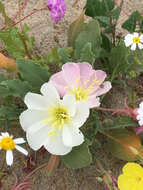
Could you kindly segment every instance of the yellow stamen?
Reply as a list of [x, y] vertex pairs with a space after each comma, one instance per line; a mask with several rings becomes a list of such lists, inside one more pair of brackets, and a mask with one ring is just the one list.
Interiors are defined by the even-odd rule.
[[133, 42], [137, 44], [140, 42], [140, 38], [138, 37], [133, 37]]
[[4, 150], [13, 150], [15, 147], [15, 143], [12, 139], [11, 137], [3, 137], [0, 141], [0, 148], [2, 148]]
[[98, 80], [95, 72], [95, 80], [94, 78], [93, 82], [99, 85], [103, 82], [99, 80]]

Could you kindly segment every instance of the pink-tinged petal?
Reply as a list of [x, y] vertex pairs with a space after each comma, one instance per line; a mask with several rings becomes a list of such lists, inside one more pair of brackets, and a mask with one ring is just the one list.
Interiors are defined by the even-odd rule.
[[97, 89], [98, 86], [99, 88], [99, 85], [101, 85], [105, 79], [106, 77], [106, 73], [104, 71], [100, 70], [96, 70], [92, 76], [90, 77], [90, 81], [88, 85], [89, 87], [91, 85], [92, 86], [96, 88], [96, 89], [93, 89], [93, 91]]
[[112, 87], [110, 82], [108, 81], [105, 82], [101, 85], [100, 86], [95, 92], [94, 95], [99, 96], [104, 94], [108, 92]]
[[67, 86], [74, 87], [77, 83], [78, 85], [78, 82], [80, 78], [80, 70], [78, 65], [74, 63], [68, 63], [64, 64], [62, 68], [63, 74], [63, 76], [66, 82], [67, 82]]
[[143, 132], [143, 126], [140, 126], [135, 129], [137, 135], [138, 135]]
[[89, 107], [90, 108], [99, 107], [100, 105], [100, 98], [95, 96], [90, 96], [89, 100], [88, 98], [87, 100], [88, 101], [86, 101]]
[[61, 72], [63, 71], [59, 72], [51, 76], [50, 81], [50, 83], [51, 81], [59, 93], [62, 98], [64, 96], [66, 92], [66, 88], [65, 88], [67, 85], [66, 81], [65, 81], [63, 76], [63, 72]]
[[93, 75], [95, 71], [93, 70], [91, 65], [90, 64], [86, 62], [81, 62], [83, 63], [77, 63], [79, 67], [80, 71], [80, 79], [82, 83], [83, 84], [88, 83], [86, 82], [90, 79], [91, 75]]

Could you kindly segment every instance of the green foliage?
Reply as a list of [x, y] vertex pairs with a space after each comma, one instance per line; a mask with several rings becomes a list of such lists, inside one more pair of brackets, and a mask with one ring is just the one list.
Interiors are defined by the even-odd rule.
[[76, 169], [88, 166], [91, 164], [92, 160], [91, 154], [90, 154], [88, 146], [86, 142], [81, 145], [73, 148], [73, 150], [68, 154], [61, 157], [61, 158], [65, 165], [69, 168]]
[[72, 60], [71, 58], [72, 48], [60, 48], [58, 49], [58, 53], [60, 60], [60, 62], [61, 60], [63, 64], [69, 62], [73, 61]]
[[132, 13], [128, 20], [127, 20], [123, 23], [122, 28], [123, 28], [129, 31], [130, 32], [134, 32], [136, 27], [136, 20], [137, 12], [136, 11]]
[[95, 60], [95, 56], [93, 52], [92, 51], [92, 44], [89, 42], [85, 44], [81, 52], [80, 57], [80, 62], [87, 62], [91, 64], [93, 64]]
[[129, 52], [128, 48], [124, 47], [126, 46], [121, 44], [119, 45], [114, 48], [113, 47], [109, 56], [109, 72], [112, 71], [111, 80], [112, 81], [121, 74], [126, 73], [129, 66], [130, 66], [127, 60], [128, 54], [129, 56]]
[[101, 0], [103, 1], [95, 0], [87, 0], [86, 6], [85, 9], [86, 7], [86, 12], [85, 12], [87, 16], [90, 16], [94, 18], [94, 17], [99, 16], [106, 16], [109, 11], [111, 11], [114, 7], [114, 2], [111, 0]]
[[22, 110], [15, 106], [16, 105], [7, 106], [3, 106], [3, 104], [0, 108], [0, 118], [3, 118], [7, 120], [13, 120], [18, 118]]
[[19, 97], [23, 98], [29, 90], [30, 92], [32, 88], [28, 83], [29, 82], [23, 81], [21, 81], [17, 79], [12, 79], [14, 80], [6, 80], [2, 82], [1, 81], [1, 85], [3, 85], [7, 90], [8, 88], [9, 93], [7, 94], [9, 95], [17, 97]]
[[68, 45], [74, 47], [75, 45], [75, 41], [79, 33], [81, 32], [84, 25], [84, 10], [79, 17], [70, 25], [68, 33]]
[[137, 122], [132, 119], [128, 117], [118, 117], [113, 120], [107, 120], [107, 121], [105, 120], [103, 127], [102, 126], [101, 130], [106, 131], [115, 129], [119, 129], [129, 127], [136, 127], [138, 126]]
[[49, 73], [44, 66], [39, 65], [34, 62], [35, 61], [30, 60], [18, 59], [16, 62], [18, 68], [21, 76], [23, 80], [27, 81], [33, 88], [34, 89], [35, 89], [39, 90], [42, 84], [48, 81], [49, 77]]
[[76, 58], [79, 59], [81, 58], [81, 53], [83, 57], [83, 53], [82, 53], [85, 48], [85, 46], [87, 43], [91, 43], [91, 49], [94, 54], [95, 57], [99, 57], [101, 44], [101, 38], [100, 27], [98, 21], [94, 20], [85, 25], [84, 29], [83, 30], [78, 36], [75, 43], [75, 50]]

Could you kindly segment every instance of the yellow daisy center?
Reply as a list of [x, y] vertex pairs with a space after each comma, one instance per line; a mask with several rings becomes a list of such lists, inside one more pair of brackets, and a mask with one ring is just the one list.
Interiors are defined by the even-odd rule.
[[134, 37], [133, 40], [134, 43], [138, 44], [140, 42], [140, 38], [138, 37]]
[[0, 148], [4, 149], [5, 150], [13, 150], [15, 147], [15, 143], [12, 139], [11, 137], [3, 137], [0, 141]]
[[48, 111], [49, 111], [49, 117], [50, 115], [49, 119], [43, 121], [49, 123], [50, 123], [51, 127], [55, 128], [54, 129], [54, 131], [49, 132], [49, 135], [56, 135], [56, 132], [55, 132], [57, 129], [60, 130], [62, 129], [63, 125], [68, 123], [71, 119], [71, 117], [69, 116], [67, 108], [66, 108], [63, 106], [59, 104], [60, 105], [50, 107]]

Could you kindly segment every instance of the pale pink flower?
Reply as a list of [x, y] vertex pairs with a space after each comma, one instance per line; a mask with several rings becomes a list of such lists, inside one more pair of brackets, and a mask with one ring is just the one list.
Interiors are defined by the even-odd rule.
[[104, 82], [105, 78], [106, 78], [106, 74], [104, 71], [100, 70], [94, 70], [90, 64], [85, 62], [81, 62], [83, 63], [68, 63], [64, 64], [61, 71], [53, 75], [50, 79], [50, 80], [54, 85], [58, 91], [61, 97], [62, 97], [66, 94], [74, 94], [77, 101], [86, 101], [89, 107], [90, 108], [97, 107], [100, 105], [100, 101], [99, 96], [108, 92], [111, 88], [111, 83], [108, 81]]

